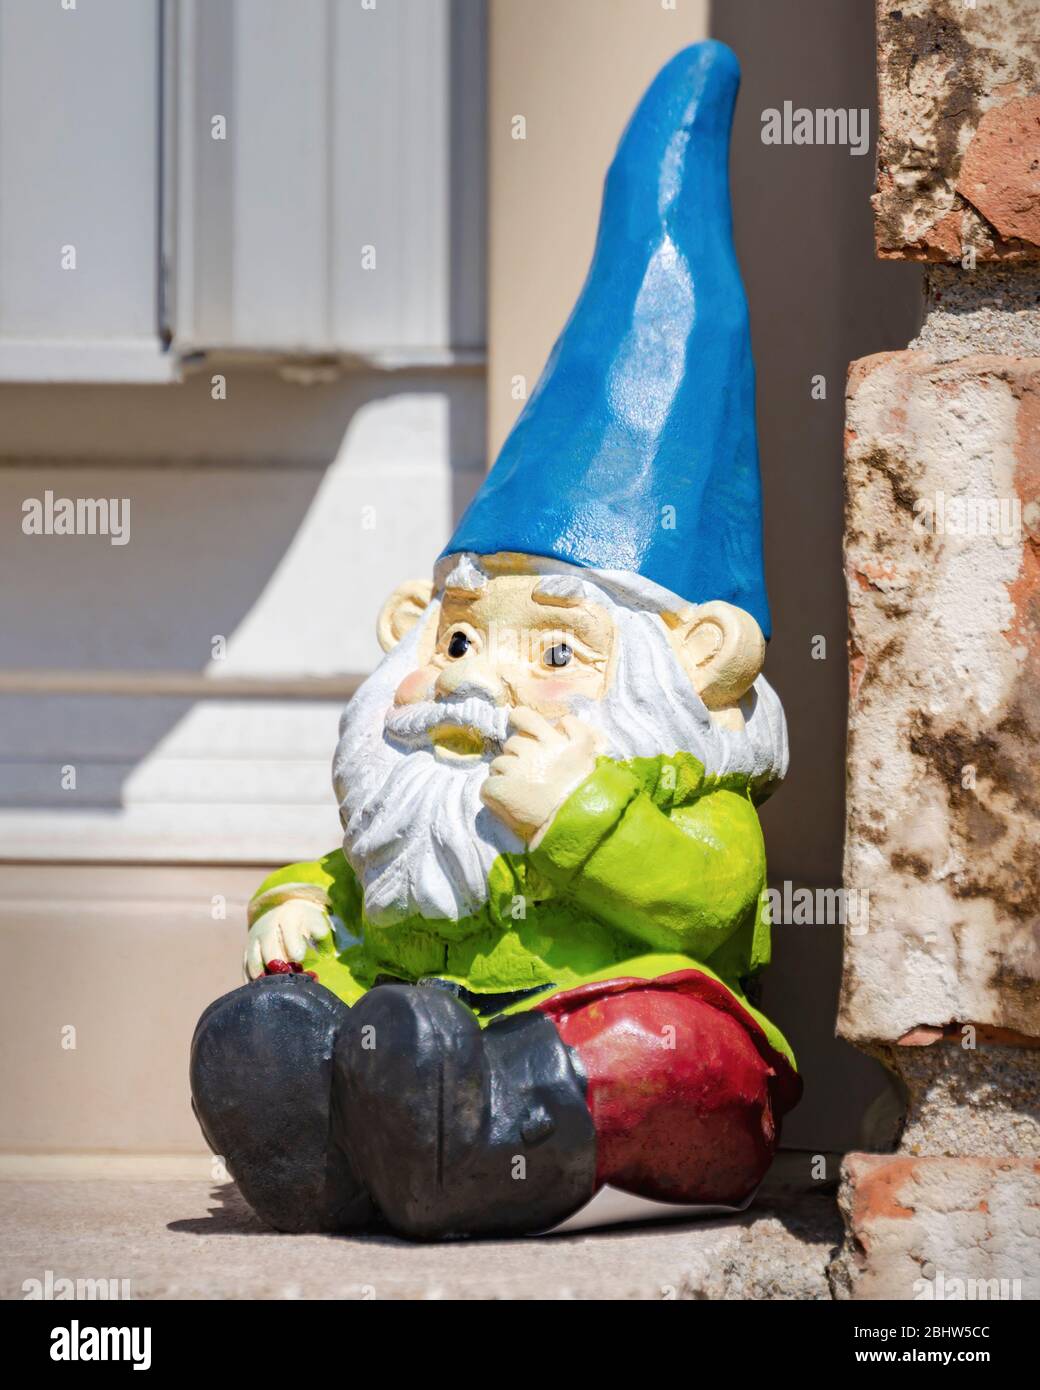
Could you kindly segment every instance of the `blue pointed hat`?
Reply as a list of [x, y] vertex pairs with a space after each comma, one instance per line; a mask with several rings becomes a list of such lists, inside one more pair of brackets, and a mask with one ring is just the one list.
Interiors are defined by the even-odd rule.
[[626, 128], [607, 177], [594, 257], [582, 292], [520, 417], [442, 556], [509, 551], [553, 558], [579, 566], [637, 573], [693, 603], [724, 599], [751, 613], [768, 638], [770, 625], [762, 562], [760, 489], [754, 409], [754, 376], [746, 301], [733, 244], [728, 179], [729, 134], [739, 79], [738, 61], [728, 47], [711, 40], [680, 51], [657, 75]]

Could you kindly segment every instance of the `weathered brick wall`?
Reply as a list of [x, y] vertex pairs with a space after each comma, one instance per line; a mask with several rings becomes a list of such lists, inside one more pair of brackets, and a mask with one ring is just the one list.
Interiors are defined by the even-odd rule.
[[1040, 797], [1034, 761], [1040, 745], [1040, 662], [1036, 610], [1040, 596], [1035, 503], [1040, 452], [1040, 360], [978, 354], [941, 363], [926, 352], [906, 351], [854, 363], [848, 393], [846, 556], [851, 630], [851, 695], [846, 875], [849, 886], [870, 886], [869, 931], [850, 940], [841, 1017], [844, 1036], [859, 1041], [898, 1038], [921, 1024], [968, 1021], [1040, 1036], [1037, 923], [1040, 912]]
[[1040, 214], [1034, 161], [1037, 122], [1040, 118], [1040, 51], [1036, 0], [878, 0], [879, 126], [877, 188], [873, 201], [878, 254], [885, 258], [936, 261], [960, 260], [964, 247], [974, 247], [979, 258], [1020, 260], [1040, 257]]
[[863, 359], [850, 368], [847, 397], [846, 544], [850, 637], [850, 698], [846, 886], [869, 895], [869, 916], [848, 932], [838, 1031], [882, 1060], [900, 1077], [908, 1112], [896, 1154], [847, 1157], [841, 1199], [848, 1239], [831, 1272], [836, 1295], [863, 1298], [1040, 1297], [1040, 599], [1040, 150], [1040, 6], [1034, 1], [878, 0], [879, 128], [875, 224], [880, 257], [947, 263], [929, 267], [924, 327], [907, 350]]

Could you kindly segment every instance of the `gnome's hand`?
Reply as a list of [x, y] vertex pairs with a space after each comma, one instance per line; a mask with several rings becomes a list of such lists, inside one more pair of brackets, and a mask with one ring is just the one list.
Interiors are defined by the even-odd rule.
[[285, 901], [271, 908], [257, 919], [249, 930], [244, 959], [244, 968], [247, 979], [255, 979], [265, 974], [270, 963], [299, 964], [312, 944], [327, 937], [332, 929], [328, 914], [316, 903], [308, 899], [298, 898]]
[[482, 799], [492, 812], [507, 824], [525, 841], [536, 842], [568, 795], [595, 769], [598, 741], [597, 732], [574, 716], [567, 716], [555, 725], [531, 709], [520, 707], [513, 711], [510, 719], [511, 735], [504, 744], [503, 753], [490, 763], [490, 773], [481, 790]]

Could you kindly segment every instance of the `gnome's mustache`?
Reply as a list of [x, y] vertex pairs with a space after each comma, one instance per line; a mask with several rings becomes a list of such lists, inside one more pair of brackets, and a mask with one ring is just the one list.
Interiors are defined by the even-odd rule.
[[385, 733], [394, 741], [412, 748], [428, 744], [433, 729], [448, 727], [475, 730], [490, 746], [489, 751], [497, 752], [508, 736], [509, 711], [477, 696], [470, 696], [462, 700], [428, 701], [401, 706], [391, 706], [385, 717]]

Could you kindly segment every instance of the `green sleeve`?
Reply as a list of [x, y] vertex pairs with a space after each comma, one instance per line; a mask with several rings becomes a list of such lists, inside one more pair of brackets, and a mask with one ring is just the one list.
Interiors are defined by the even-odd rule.
[[340, 847], [318, 860], [291, 864], [270, 874], [261, 884], [250, 902], [249, 919], [251, 924], [264, 911], [289, 897], [310, 897], [326, 906], [330, 912], [348, 926], [359, 923], [361, 915], [361, 891], [353, 872]]
[[756, 811], [747, 795], [722, 786], [704, 793], [690, 805], [675, 808], [670, 815], [658, 808], [638, 777], [624, 766], [604, 760], [563, 804], [530, 859], [554, 885], [600, 920], [662, 951], [678, 951], [706, 961], [736, 930], [753, 918], [765, 873], [764, 845]]

